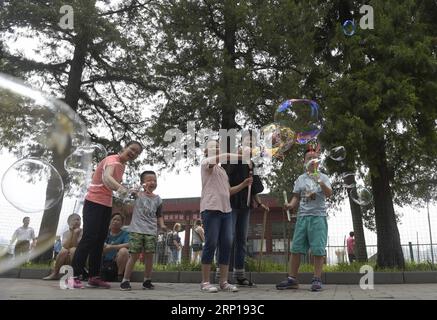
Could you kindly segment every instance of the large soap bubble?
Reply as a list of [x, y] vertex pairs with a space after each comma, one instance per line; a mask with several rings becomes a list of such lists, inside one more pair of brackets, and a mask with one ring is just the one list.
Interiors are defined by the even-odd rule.
[[[78, 115], [67, 105], [61, 101], [48, 97], [41, 92], [30, 88], [19, 81], [8, 76], [0, 74], [0, 174], [2, 178], [0, 198], [0, 223], [2, 227], [0, 233], [0, 273], [20, 265], [44, 252], [53, 246], [54, 240], [51, 235], [39, 233], [39, 227], [45, 211], [49, 214], [58, 214], [62, 204], [62, 210], [68, 210], [72, 207], [65, 198], [65, 192], [69, 187], [68, 171], [64, 167], [64, 160], [80, 146], [89, 145], [89, 140], [86, 127]], [[38, 238], [37, 247], [32, 249], [28, 254], [13, 258], [10, 254], [15, 249], [5, 250], [15, 230], [22, 225], [23, 216], [30, 216], [30, 226], [35, 229], [35, 234]], [[91, 161], [82, 163], [82, 170], [85, 175], [91, 175]]]
[[280, 160], [284, 158], [286, 152], [289, 151], [294, 144], [296, 135], [290, 128], [279, 125], [274, 123], [266, 126], [262, 128], [262, 136], [263, 138], [260, 142], [260, 147], [264, 157], [271, 157]]
[[28, 213], [40, 212], [53, 207], [60, 200], [63, 195], [64, 186], [61, 177], [56, 169], [46, 161], [42, 159], [31, 158], [27, 158], [18, 161], [8, 168], [2, 178], [1, 185], [4, 196], [14, 207], [21, 211]]
[[275, 122], [279, 125], [290, 129], [296, 133], [296, 142], [300, 144], [305, 144], [312, 140], [316, 139], [322, 130], [322, 121], [321, 110], [318, 104], [314, 101], [306, 99], [291, 99], [283, 102], [276, 111], [274, 116]]
[[365, 206], [369, 205], [372, 201], [373, 197], [372, 198], [372, 193], [366, 188], [362, 186], [358, 186], [356, 189], [356, 194], [351, 188], [351, 199], [356, 203], [361, 206]]

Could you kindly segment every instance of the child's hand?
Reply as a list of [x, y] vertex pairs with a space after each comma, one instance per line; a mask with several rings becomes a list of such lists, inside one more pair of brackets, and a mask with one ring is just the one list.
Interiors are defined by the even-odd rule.
[[144, 190], [146, 194], [152, 194], [152, 192], [150, 188], [150, 185], [146, 184], [142, 184], [143, 188], [143, 190]]

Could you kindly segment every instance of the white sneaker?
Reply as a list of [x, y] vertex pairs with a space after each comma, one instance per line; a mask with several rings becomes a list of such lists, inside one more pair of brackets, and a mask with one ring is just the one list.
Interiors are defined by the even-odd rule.
[[227, 282], [224, 283], [220, 285], [220, 290], [223, 291], [233, 292], [237, 292], [239, 291], [237, 287], [237, 286], [230, 284]]
[[214, 285], [212, 285], [208, 282], [205, 283], [202, 283], [201, 286], [201, 291], [204, 292], [213, 293], [218, 292], [217, 286], [216, 288]]

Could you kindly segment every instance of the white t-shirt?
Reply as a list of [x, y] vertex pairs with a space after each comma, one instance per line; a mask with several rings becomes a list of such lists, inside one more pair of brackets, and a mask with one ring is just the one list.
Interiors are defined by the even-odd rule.
[[15, 239], [18, 241], [30, 241], [35, 239], [35, 234], [33, 228], [29, 227], [19, 227], [14, 233], [12, 237], [13, 241]]

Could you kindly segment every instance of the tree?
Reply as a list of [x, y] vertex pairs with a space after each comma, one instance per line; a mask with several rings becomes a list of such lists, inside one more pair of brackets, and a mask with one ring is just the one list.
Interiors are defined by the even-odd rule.
[[376, 228], [378, 239], [378, 254], [377, 263], [379, 267], [403, 267], [404, 262], [394, 208], [394, 202], [401, 204], [408, 203], [406, 197], [397, 191], [410, 192], [404, 181], [410, 181], [422, 171], [431, 172], [431, 168], [435, 166], [435, 123], [436, 115], [435, 108], [426, 107], [435, 104], [436, 96], [433, 92], [436, 84], [434, 75], [436, 67], [435, 44], [433, 44], [433, 25], [435, 20], [429, 19], [436, 14], [435, 4], [425, 1], [417, 3], [413, 1], [387, 1], [383, 2], [370, 1], [375, 10], [376, 24], [375, 30], [360, 30], [352, 37], [345, 37], [338, 31], [331, 44], [336, 50], [335, 55], [339, 57], [338, 69], [339, 76], [322, 85], [329, 122], [324, 138], [344, 144], [348, 150], [357, 155], [357, 164], [361, 164], [368, 168], [369, 172], [368, 176], [374, 199]]
[[[102, 143], [111, 151], [118, 151], [121, 142], [134, 138], [141, 141], [145, 134], [145, 118], [141, 111], [144, 104], [160, 90], [153, 83], [149, 70], [150, 61], [154, 51], [150, 50], [151, 36], [143, 22], [149, 1], [128, 1], [115, 5], [101, 1], [76, 0], [71, 3], [74, 13], [74, 30], [64, 29], [58, 24], [62, 15], [58, 10], [66, 3], [57, 0], [44, 2], [38, 1], [10, 1], [5, 4], [0, 16], [0, 30], [6, 33], [6, 43], [18, 37], [35, 37], [39, 39], [40, 45], [35, 54], [45, 57], [43, 62], [10, 50], [6, 46], [3, 53], [4, 59], [3, 72], [23, 75], [32, 82], [40, 78], [50, 89], [50, 93], [61, 98], [86, 122], [89, 134], [93, 141]], [[54, 239], [62, 204], [61, 200], [58, 205], [44, 212], [38, 239]], [[73, 150], [67, 147], [61, 154], [55, 150], [45, 150], [52, 155], [53, 164], [62, 177], [64, 184], [68, 185], [68, 176], [64, 166], [64, 160]]]
[[[168, 89], [165, 102], [158, 110], [157, 115], [151, 118], [153, 125], [149, 133], [153, 140], [153, 147], [158, 149], [169, 145], [163, 140], [165, 131], [174, 126], [184, 131], [188, 121], [195, 121], [197, 130], [208, 128], [212, 130], [238, 128], [242, 126], [262, 126], [273, 121], [273, 106], [282, 98], [278, 95], [285, 86], [295, 92], [306, 71], [306, 64], [312, 63], [310, 39], [314, 19], [319, 13], [315, 9], [316, 1], [301, 3], [286, 1], [225, 1], [219, 2], [207, 0], [199, 1], [164, 1], [156, 7], [156, 16], [162, 35], [159, 45], [160, 58], [157, 62], [156, 72], [159, 76], [161, 85]], [[272, 57], [266, 50], [269, 48], [284, 55]], [[157, 154], [156, 158], [164, 162], [162, 155]], [[239, 122], [238, 118], [246, 119], [245, 123]]]

